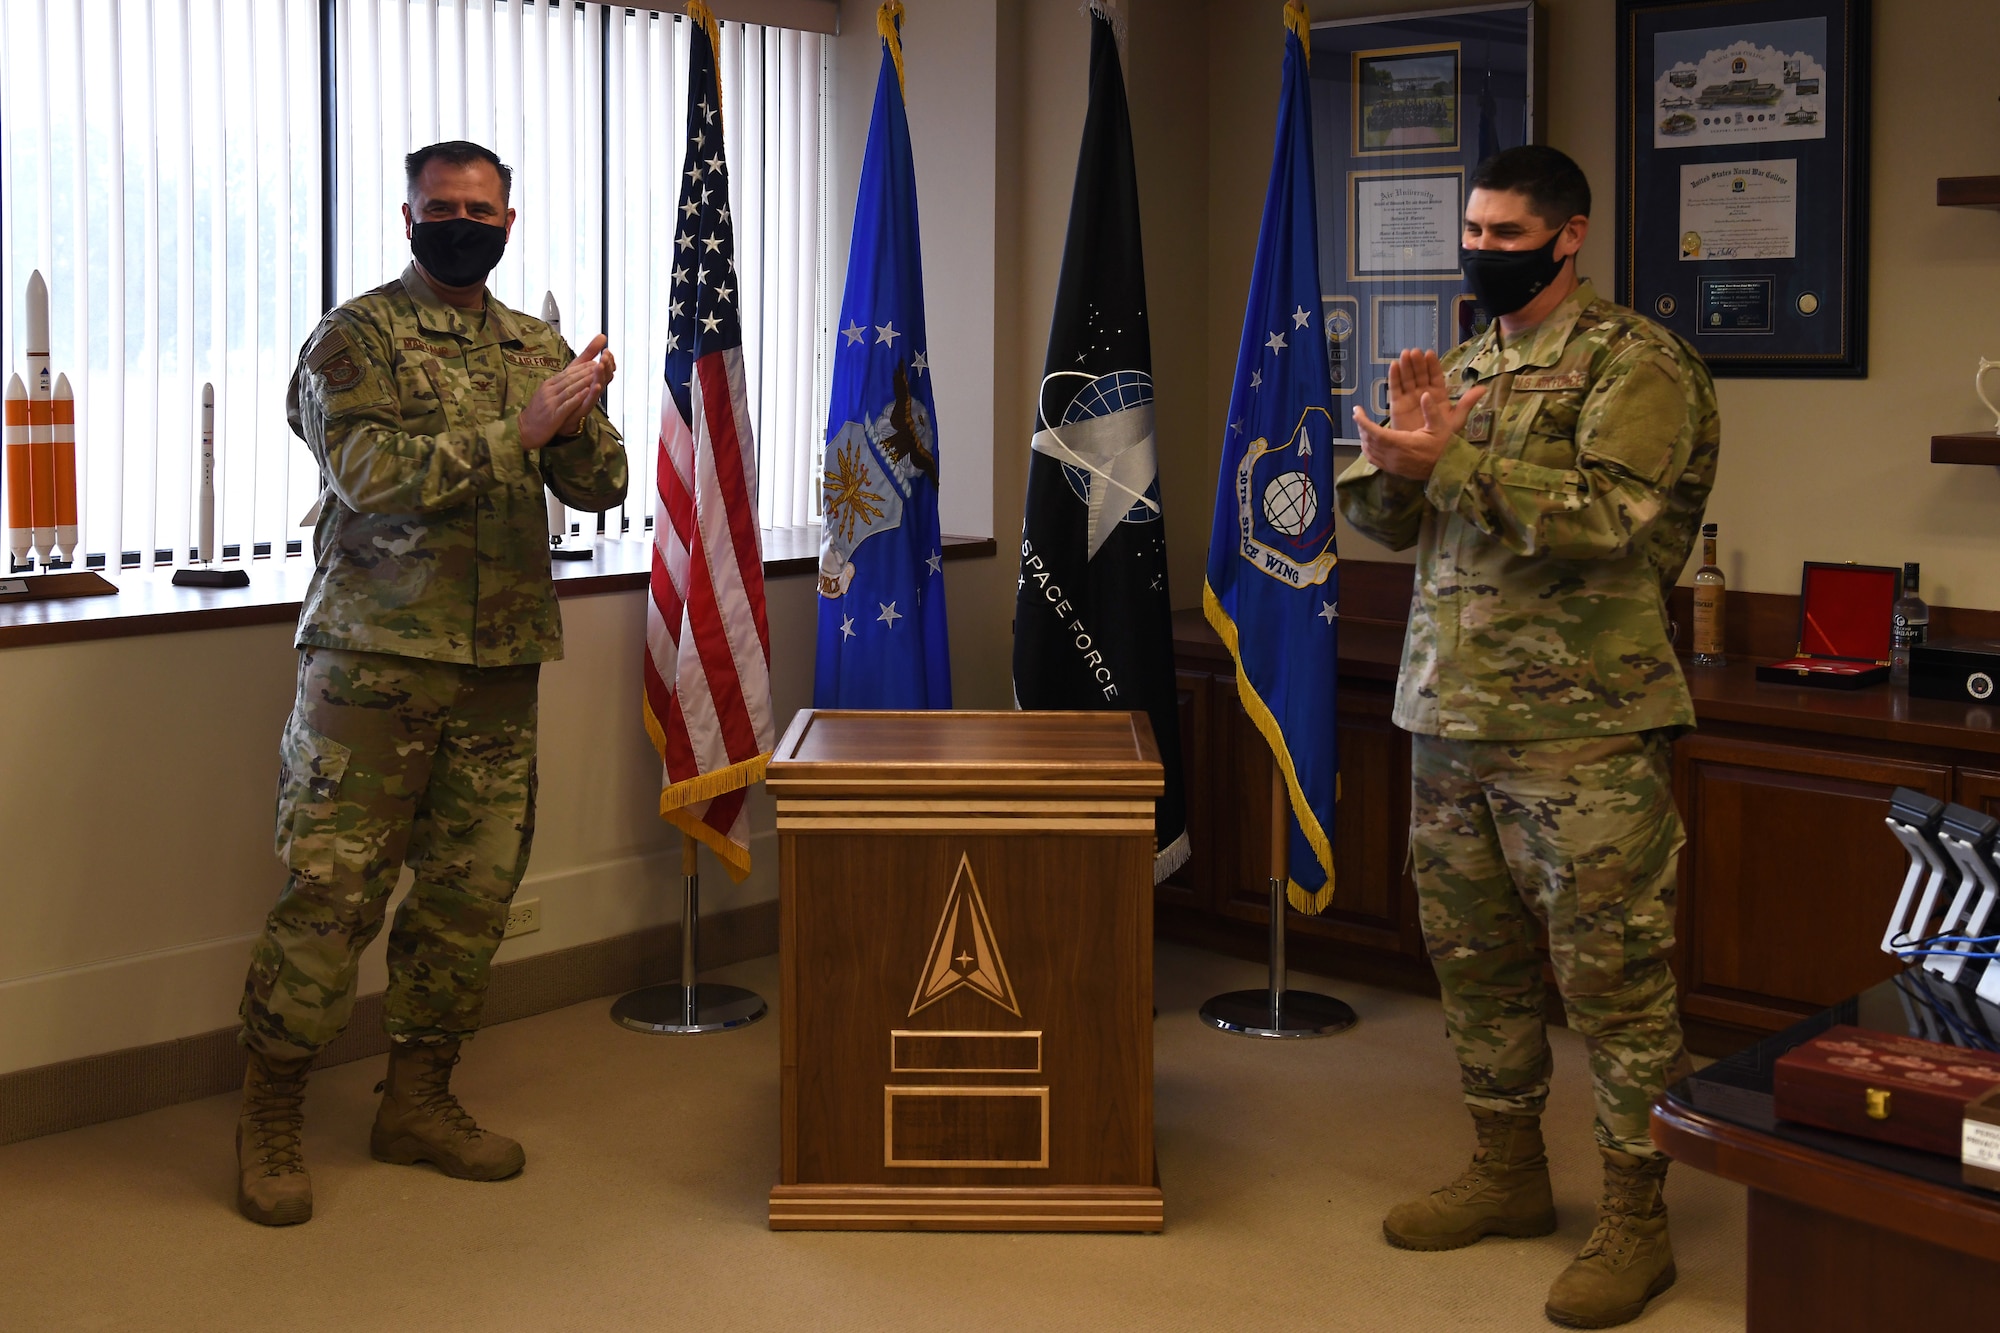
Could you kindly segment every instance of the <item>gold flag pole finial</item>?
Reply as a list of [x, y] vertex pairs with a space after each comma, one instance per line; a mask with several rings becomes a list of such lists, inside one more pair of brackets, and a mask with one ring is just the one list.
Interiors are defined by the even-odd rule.
[[880, 37], [887, 44], [898, 76], [899, 91], [907, 98], [902, 44], [900, 38], [900, 25], [904, 12], [903, 0], [884, 0], [877, 10], [877, 26]]
[[1298, 37], [1304, 54], [1309, 66], [1310, 60], [1310, 32], [1311, 20], [1306, 6], [1303, 0], [1287, 0], [1284, 11], [1284, 20], [1286, 27]]
[[719, 65], [720, 55], [720, 41], [719, 24], [713, 12], [703, 0], [687, 0], [686, 13], [690, 20], [700, 25], [707, 34], [711, 44], [711, 49], [718, 64], [716, 96], [717, 100], [717, 115], [721, 116], [721, 85]]

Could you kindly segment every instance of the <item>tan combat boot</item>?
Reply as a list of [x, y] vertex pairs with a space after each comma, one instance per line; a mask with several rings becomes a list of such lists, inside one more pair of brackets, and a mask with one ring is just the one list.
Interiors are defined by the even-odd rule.
[[523, 1169], [526, 1156], [516, 1140], [480, 1129], [449, 1088], [450, 1073], [461, 1056], [458, 1041], [425, 1046], [392, 1043], [387, 1078], [376, 1090], [385, 1091], [371, 1134], [371, 1154], [376, 1160], [398, 1164], [430, 1163], [445, 1174], [460, 1179], [491, 1181], [512, 1177]]
[[1410, 1250], [1435, 1251], [1465, 1247], [1485, 1236], [1538, 1237], [1555, 1231], [1556, 1219], [1539, 1117], [1502, 1114], [1474, 1106], [1471, 1112], [1479, 1139], [1471, 1163], [1458, 1179], [1419, 1200], [1395, 1207], [1382, 1224], [1388, 1243]]
[[1623, 1324], [1639, 1316], [1650, 1299], [1673, 1285], [1676, 1275], [1662, 1190], [1670, 1159], [1665, 1157], [1641, 1158], [1616, 1150], [1599, 1147], [1606, 1164], [1604, 1194], [1595, 1230], [1575, 1261], [1555, 1280], [1548, 1297], [1545, 1314], [1555, 1323], [1574, 1328], [1603, 1328]]
[[309, 1220], [313, 1212], [311, 1181], [301, 1158], [302, 1102], [310, 1056], [292, 1060], [276, 1060], [250, 1052], [236, 1137], [239, 1178], [236, 1206], [247, 1219], [268, 1226], [294, 1225]]

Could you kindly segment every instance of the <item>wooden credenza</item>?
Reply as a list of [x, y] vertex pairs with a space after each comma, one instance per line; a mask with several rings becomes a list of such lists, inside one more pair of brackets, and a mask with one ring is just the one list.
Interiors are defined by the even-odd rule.
[[1154, 801], [1163, 789], [1163, 769], [1144, 713], [806, 712], [800, 712], [776, 750], [765, 781], [776, 800], [781, 863], [781, 1179], [769, 1198], [773, 1229], [1160, 1230], [1164, 1211], [1153, 1159], [1152, 971]]
[[[2000, 815], [2000, 709], [1913, 698], [1891, 685], [1851, 693], [1758, 683], [1751, 663], [1791, 654], [1798, 599], [1730, 593], [1729, 667], [1687, 671], [1700, 725], [1675, 745], [1675, 792], [1690, 839], [1682, 856], [1676, 966], [1690, 1043], [1699, 1053], [1724, 1054], [1883, 980], [1898, 967], [1878, 946], [1906, 858], [1882, 824], [1890, 792], [1899, 784]], [[1337, 819], [1335, 905], [1319, 918], [1292, 916], [1289, 948], [1296, 965], [1338, 976], [1435, 992], [1407, 868], [1409, 743], [1388, 721], [1409, 596], [1409, 566], [1343, 561], [1339, 711], [1344, 793]], [[1230, 656], [1196, 610], [1176, 614], [1176, 644], [1194, 856], [1180, 874], [1156, 891], [1162, 936], [1261, 958], [1267, 931], [1268, 751], [1238, 703]], [[1931, 633], [2000, 636], [2000, 613], [1935, 608]], [[1690, 609], [1679, 604], [1675, 622], [1690, 625]]]

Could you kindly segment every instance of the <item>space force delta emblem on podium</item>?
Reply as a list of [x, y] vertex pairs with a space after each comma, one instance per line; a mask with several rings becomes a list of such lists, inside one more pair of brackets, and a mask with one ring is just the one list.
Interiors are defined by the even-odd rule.
[[912, 1016], [960, 988], [968, 988], [1017, 1016], [1021, 1014], [967, 854], [962, 854], [910, 1012]]

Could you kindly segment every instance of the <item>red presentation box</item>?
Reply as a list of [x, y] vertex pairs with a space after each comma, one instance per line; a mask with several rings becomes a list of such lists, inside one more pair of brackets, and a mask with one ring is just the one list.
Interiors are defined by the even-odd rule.
[[2000, 1086], [2000, 1056], [1840, 1025], [1781, 1056], [1775, 1063], [1775, 1112], [1779, 1118], [1959, 1158], [1967, 1104]]
[[1755, 667], [1759, 681], [1838, 689], [1858, 689], [1887, 680], [1890, 675], [1893, 606], [1900, 590], [1900, 571], [1894, 568], [1840, 563], [1807, 562], [1803, 569], [1798, 647], [1794, 658]]

